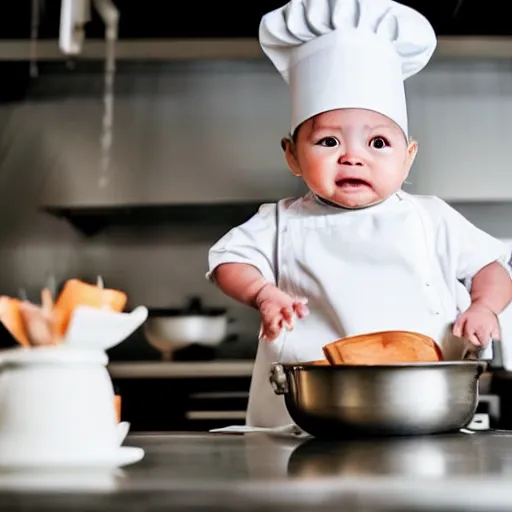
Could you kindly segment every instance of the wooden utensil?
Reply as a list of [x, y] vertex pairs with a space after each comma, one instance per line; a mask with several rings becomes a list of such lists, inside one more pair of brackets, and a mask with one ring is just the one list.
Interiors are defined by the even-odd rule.
[[429, 362], [434, 362], [442, 360], [442, 353], [433, 339], [419, 333], [404, 331], [385, 331], [344, 338], [323, 346], [323, 352], [331, 365], [382, 365], [402, 363]]
[[66, 282], [57, 300], [53, 309], [56, 323], [56, 331], [59, 336], [64, 336], [68, 328], [71, 316], [76, 307], [81, 306], [88, 306], [100, 309], [108, 309], [117, 312], [122, 312], [127, 302], [127, 296], [123, 291], [102, 288], [98, 286], [89, 284], [76, 279], [71, 279]]
[[3, 295], [0, 299], [0, 320], [13, 337], [20, 345], [29, 347], [30, 343], [26, 334], [23, 320], [21, 312], [21, 306], [22, 302], [18, 299], [11, 298]]
[[20, 307], [21, 316], [25, 333], [31, 346], [56, 345], [59, 340], [55, 326], [55, 317], [53, 311], [53, 298], [49, 289], [45, 287], [41, 294], [41, 307], [27, 302], [23, 302]]

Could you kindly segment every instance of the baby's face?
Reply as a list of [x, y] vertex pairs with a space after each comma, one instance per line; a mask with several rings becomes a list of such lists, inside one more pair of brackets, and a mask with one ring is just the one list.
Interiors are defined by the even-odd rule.
[[318, 115], [302, 124], [295, 143], [287, 143], [286, 154], [288, 162], [294, 174], [301, 176], [312, 192], [325, 199], [348, 208], [364, 207], [381, 201], [400, 189], [407, 176], [415, 156], [417, 147], [415, 143], [408, 144], [402, 131], [393, 121], [383, 115], [373, 111], [361, 109], [340, 109]]

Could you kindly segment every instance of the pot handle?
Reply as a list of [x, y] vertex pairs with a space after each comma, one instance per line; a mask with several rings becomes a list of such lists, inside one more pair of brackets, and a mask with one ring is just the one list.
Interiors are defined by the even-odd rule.
[[279, 363], [274, 363], [271, 368], [270, 373], [269, 379], [272, 386], [273, 390], [276, 395], [283, 395], [288, 393], [288, 387], [287, 376], [284, 369], [283, 365]]
[[[499, 370], [504, 369], [503, 360], [502, 343], [498, 340], [491, 339], [487, 348], [483, 350], [481, 349], [475, 349], [472, 347], [467, 348], [464, 353], [462, 359], [467, 360], [480, 360], [486, 363], [488, 369]], [[487, 352], [483, 358], [482, 356], [482, 352]]]
[[490, 358], [488, 361], [488, 367], [494, 370], [499, 369], [501, 370], [504, 369], [503, 359], [503, 355], [502, 342], [499, 340], [491, 340], [490, 345], [490, 351], [491, 353]]

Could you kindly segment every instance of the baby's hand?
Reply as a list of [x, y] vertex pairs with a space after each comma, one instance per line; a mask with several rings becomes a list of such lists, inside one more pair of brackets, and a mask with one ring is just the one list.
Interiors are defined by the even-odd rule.
[[260, 338], [266, 341], [271, 341], [277, 337], [283, 327], [292, 330], [294, 325], [295, 315], [299, 318], [303, 318], [309, 314], [307, 306], [307, 299], [303, 298], [295, 298], [285, 293], [271, 283], [267, 283], [259, 292], [256, 298], [256, 306], [260, 312], [262, 321], [262, 325]]
[[462, 337], [466, 338], [473, 344], [478, 347], [486, 348], [491, 339], [500, 340], [500, 328], [498, 319], [495, 313], [486, 306], [479, 303], [473, 303], [464, 313], [459, 316], [453, 327], [453, 334], [458, 337]]

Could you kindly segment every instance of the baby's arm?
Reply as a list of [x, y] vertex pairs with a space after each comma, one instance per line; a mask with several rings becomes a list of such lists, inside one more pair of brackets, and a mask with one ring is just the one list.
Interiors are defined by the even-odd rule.
[[471, 305], [456, 321], [453, 331], [454, 335], [467, 337], [474, 345], [485, 347], [491, 339], [500, 340], [500, 332], [498, 316], [512, 301], [512, 280], [509, 273], [501, 263], [494, 262], [487, 265], [477, 272], [472, 280], [471, 293]]
[[510, 254], [505, 244], [476, 227], [455, 210], [437, 198], [438, 213], [442, 214], [444, 229], [444, 234], [447, 244], [445, 259], [454, 264], [457, 280], [466, 283], [471, 281], [471, 306], [459, 316], [454, 325], [453, 332], [456, 336], [467, 337], [475, 346], [486, 347], [491, 339], [500, 339], [500, 329], [498, 316], [509, 304], [512, 298], [512, 281], [507, 264]]
[[472, 305], [476, 304], [485, 307], [490, 310], [496, 315], [500, 314], [512, 301], [512, 280], [509, 274], [502, 264], [497, 262], [493, 262], [477, 272], [472, 281], [471, 292]]
[[218, 266], [214, 272], [214, 280], [218, 287], [228, 296], [240, 302], [252, 307], [256, 307], [256, 299], [260, 291], [267, 283], [260, 271], [255, 267], [249, 264], [239, 263], [226, 263]]
[[295, 315], [300, 318], [306, 317], [309, 312], [306, 305], [307, 300], [302, 298], [294, 298], [283, 292], [271, 283], [267, 282], [256, 268], [249, 264], [237, 263], [228, 263], [218, 266], [214, 273], [215, 281], [220, 289], [227, 295], [247, 305], [257, 308], [261, 313], [262, 324], [260, 337], [268, 341], [275, 339], [279, 334], [282, 328], [293, 329]]
[[305, 299], [292, 297], [280, 290], [276, 285], [275, 257], [277, 236], [276, 229], [276, 205], [263, 205], [257, 214], [242, 225], [233, 229], [214, 245], [209, 252], [209, 268], [208, 277], [227, 295], [236, 300], [259, 310], [261, 315], [261, 338], [270, 341], [278, 336], [283, 327], [292, 329], [295, 317], [302, 318], [308, 314]]

